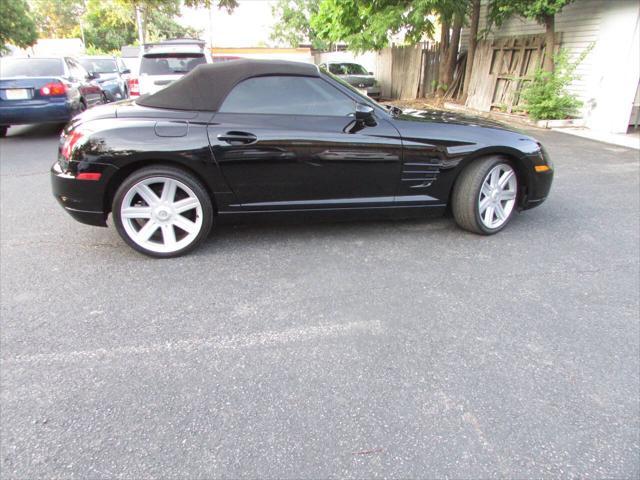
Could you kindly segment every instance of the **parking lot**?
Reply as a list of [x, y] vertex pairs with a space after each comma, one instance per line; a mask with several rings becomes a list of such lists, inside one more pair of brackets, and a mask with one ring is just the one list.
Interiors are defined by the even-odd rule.
[[64, 213], [51, 195], [48, 170], [56, 155], [58, 130], [54, 127], [19, 127], [0, 140], [1, 248], [1, 469], [3, 477], [168, 478], [287, 478], [582, 477], [637, 478], [640, 473], [640, 346], [639, 295], [640, 247], [640, 192], [638, 151], [546, 131], [531, 132], [544, 143], [556, 165], [555, 182], [548, 202], [515, 218], [503, 233], [485, 238], [459, 230], [450, 217], [436, 220], [225, 226], [216, 230], [202, 248], [183, 258], [156, 261], [138, 254], [124, 244], [115, 231], [81, 225]]

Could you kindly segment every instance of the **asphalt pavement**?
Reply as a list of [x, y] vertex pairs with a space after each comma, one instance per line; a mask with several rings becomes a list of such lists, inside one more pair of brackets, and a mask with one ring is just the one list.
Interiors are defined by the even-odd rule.
[[184, 258], [152, 260], [128, 248], [114, 230], [79, 225], [58, 206], [50, 192], [48, 170], [56, 155], [58, 130], [54, 127], [20, 127], [0, 141], [0, 238], [1, 348], [0, 473], [3, 478], [442, 478], [638, 478], [640, 474], [640, 187], [638, 151], [547, 131], [532, 132], [545, 144], [557, 167], [551, 196], [541, 207], [519, 214], [505, 231], [490, 238], [460, 231], [450, 217], [435, 220], [223, 226], [201, 248]]

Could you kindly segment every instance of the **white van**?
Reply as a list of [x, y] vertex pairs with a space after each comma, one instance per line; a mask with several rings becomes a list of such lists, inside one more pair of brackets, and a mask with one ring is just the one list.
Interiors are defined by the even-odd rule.
[[198, 65], [212, 62], [211, 56], [205, 47], [204, 41], [193, 39], [177, 39], [164, 41], [157, 43], [145, 44], [141, 50], [140, 57], [138, 76], [129, 80], [129, 91], [131, 97], [154, 93], [191, 71]]

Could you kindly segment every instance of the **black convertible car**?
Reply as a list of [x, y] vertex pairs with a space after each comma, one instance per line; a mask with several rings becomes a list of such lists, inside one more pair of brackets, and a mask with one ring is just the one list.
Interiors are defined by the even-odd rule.
[[77, 221], [104, 227], [110, 211], [119, 234], [134, 249], [155, 257], [177, 256], [195, 247], [208, 235], [215, 219], [291, 214], [344, 216], [371, 213], [406, 217], [443, 213], [449, 206], [457, 223], [464, 229], [481, 234], [494, 234], [506, 226], [515, 211], [535, 207], [545, 200], [552, 182], [553, 167], [540, 143], [529, 136], [480, 119], [458, 117], [444, 112], [402, 112], [398, 107], [384, 108], [333, 75], [308, 64], [274, 61], [241, 60], [201, 66], [156, 94], [92, 109], [73, 119], [62, 132], [58, 158], [52, 169], [53, 195]]

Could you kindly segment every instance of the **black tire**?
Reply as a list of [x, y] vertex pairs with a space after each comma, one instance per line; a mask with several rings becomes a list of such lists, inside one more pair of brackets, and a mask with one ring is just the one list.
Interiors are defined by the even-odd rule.
[[74, 115], [78, 115], [87, 110], [87, 105], [84, 99], [81, 99], [78, 105], [78, 108]]
[[9, 127], [7, 126], [0, 126], [0, 138], [4, 138], [6, 135]]
[[[202, 183], [195, 177], [182, 169], [168, 166], [158, 165], [143, 168], [132, 173], [120, 185], [115, 194], [112, 206], [112, 214], [116, 228], [119, 234], [128, 245], [139, 252], [152, 257], [161, 258], [169, 258], [183, 255], [195, 248], [207, 238], [212, 228], [214, 211], [211, 198]], [[200, 203], [202, 214], [202, 221], [200, 229], [196, 236], [189, 244], [178, 250], [170, 252], [158, 252], [145, 248], [134, 241], [128, 234], [121, 217], [121, 208], [128, 191], [141, 181], [155, 177], [161, 177], [179, 181], [189, 188], [197, 198]]]
[[457, 179], [452, 192], [452, 213], [457, 224], [462, 228], [471, 232], [483, 235], [491, 235], [497, 233], [507, 225], [515, 213], [518, 199], [516, 192], [515, 204], [502, 224], [495, 228], [490, 228], [485, 225], [481, 218], [479, 200], [483, 183], [494, 167], [505, 163], [512, 168], [517, 180], [517, 171], [508, 159], [498, 156], [492, 156], [475, 160], [462, 171]]

